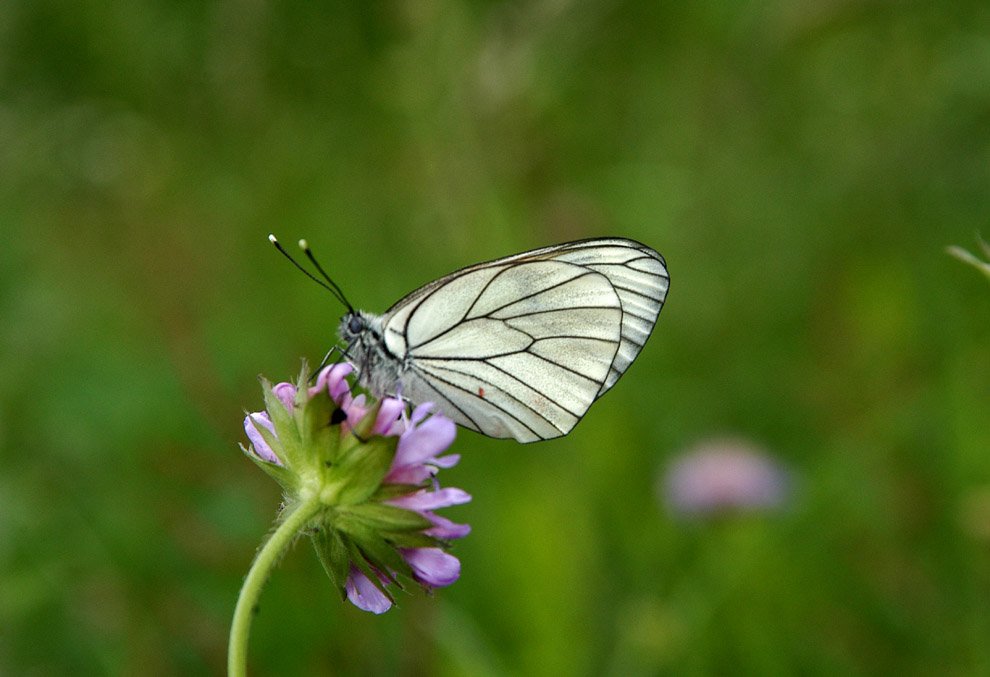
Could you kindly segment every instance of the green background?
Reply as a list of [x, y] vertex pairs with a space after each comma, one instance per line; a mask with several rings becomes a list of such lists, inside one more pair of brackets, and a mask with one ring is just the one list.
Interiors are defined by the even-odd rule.
[[[306, 542], [287, 555], [263, 593], [249, 651], [253, 675], [989, 674], [990, 657], [990, 281], [943, 251], [951, 243], [975, 249], [974, 233], [990, 229], [990, 9], [985, 2], [456, 2], [312, 3], [5, 0], [0, 18], [0, 675], [222, 674], [229, 621], [242, 576], [276, 513], [279, 489], [240, 454], [242, 412], [262, 406], [256, 374], [283, 381], [331, 346], [341, 307], [270, 248], [269, 231], [288, 243], [305, 236], [355, 304], [378, 313], [418, 285], [463, 265], [559, 241], [599, 235], [631, 236], [661, 251], [671, 267], [671, 292], [653, 338], [624, 379], [566, 439], [526, 446], [461, 432], [454, 446], [464, 459], [441, 479], [474, 495], [473, 503], [443, 513], [475, 528], [456, 548], [463, 577], [431, 598], [417, 591], [381, 618], [340, 603]], [[729, 434], [763, 445], [795, 474], [796, 492], [783, 512], [690, 522], [671, 516], [655, 489], [671, 458], [700, 440]]]

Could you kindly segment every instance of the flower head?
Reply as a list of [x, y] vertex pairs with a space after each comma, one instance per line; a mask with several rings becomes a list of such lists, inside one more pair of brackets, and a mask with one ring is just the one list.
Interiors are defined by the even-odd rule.
[[382, 614], [395, 602], [388, 588], [393, 585], [401, 589], [400, 575], [428, 589], [452, 584], [459, 576], [461, 562], [447, 552], [450, 540], [468, 535], [470, 526], [454, 523], [433, 511], [470, 501], [471, 496], [457, 488], [440, 488], [436, 476], [440, 469], [454, 466], [460, 456], [443, 454], [455, 438], [456, 424], [438, 413], [430, 415], [431, 404], [419, 405], [408, 418], [404, 402], [393, 397], [370, 403], [364, 395], [353, 396], [346, 378], [352, 368], [346, 363], [324, 368], [311, 387], [305, 367], [297, 385], [285, 382], [272, 386], [263, 380], [267, 410], [248, 414], [243, 423], [252, 445], [243, 451], [282, 486], [286, 505], [279, 519], [304, 506], [314, 514], [304, 524], [325, 569], [339, 592], [360, 608]]

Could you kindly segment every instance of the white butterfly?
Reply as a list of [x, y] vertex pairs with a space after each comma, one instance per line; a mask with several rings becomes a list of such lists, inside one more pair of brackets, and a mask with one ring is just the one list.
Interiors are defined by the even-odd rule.
[[349, 311], [342, 319], [338, 332], [346, 346], [345, 355], [357, 370], [359, 383], [377, 396], [398, 391], [413, 403], [431, 402], [456, 423], [491, 437], [530, 442], [565, 435], [576, 425], [594, 401], [610, 389], [638, 355], [654, 327], [668, 290], [669, 278], [663, 257], [651, 248], [626, 238], [598, 238], [559, 244], [463, 268], [438, 279], [406, 295], [382, 315], [353, 310], [336, 288]]

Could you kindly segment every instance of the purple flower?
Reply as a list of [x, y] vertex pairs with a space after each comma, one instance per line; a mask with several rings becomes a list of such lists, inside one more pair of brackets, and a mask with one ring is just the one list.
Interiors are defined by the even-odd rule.
[[[427, 590], [451, 584], [460, 576], [460, 560], [446, 552], [450, 541], [468, 535], [471, 526], [452, 522], [433, 511], [471, 501], [470, 495], [460, 489], [439, 487], [438, 470], [456, 465], [459, 455], [443, 455], [456, 436], [456, 424], [438, 413], [430, 415], [431, 403], [418, 406], [407, 418], [405, 403], [393, 397], [370, 403], [364, 395], [353, 396], [346, 378], [353, 368], [346, 363], [322, 369], [314, 384], [303, 389], [287, 382], [266, 388], [267, 411], [248, 414], [243, 424], [252, 446], [244, 452], [284, 487], [287, 511], [296, 503], [321, 501], [307, 527], [326, 571], [344, 595], [359, 608], [381, 614], [394, 604], [388, 587], [397, 583], [400, 575], [413, 580]], [[305, 371], [298, 382], [309, 383]]]
[[790, 475], [763, 451], [745, 441], [726, 439], [703, 442], [684, 452], [668, 468], [662, 486], [662, 492], [671, 510], [682, 515], [695, 516], [739, 510], [768, 510], [780, 507], [788, 497], [790, 488]]

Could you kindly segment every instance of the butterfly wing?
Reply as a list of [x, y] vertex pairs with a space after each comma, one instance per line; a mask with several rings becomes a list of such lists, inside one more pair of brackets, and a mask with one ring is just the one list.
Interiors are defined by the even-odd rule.
[[493, 437], [512, 437], [524, 443], [567, 434], [597, 398], [610, 389], [638, 354], [652, 330], [664, 300], [669, 280], [663, 258], [651, 249], [631, 240], [607, 238], [564, 243], [464, 268], [416, 290], [395, 304], [383, 317], [384, 342], [392, 355], [406, 356], [408, 367], [402, 377], [402, 393], [414, 402], [433, 401], [448, 416], [461, 425]]

